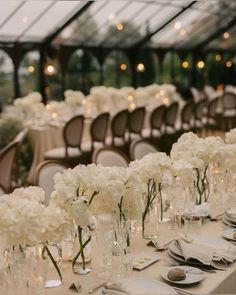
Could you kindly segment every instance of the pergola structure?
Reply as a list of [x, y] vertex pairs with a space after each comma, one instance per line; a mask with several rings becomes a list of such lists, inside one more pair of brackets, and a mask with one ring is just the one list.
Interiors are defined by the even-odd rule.
[[[203, 59], [208, 52], [225, 52], [235, 54], [236, 48], [236, 2], [228, 0], [191, 1], [187, 0], [147, 0], [107, 1], [103, 0], [93, 1], [82, 0], [78, 1], [58, 1], [54, 0], [48, 1], [10, 1], [6, 0], [0, 2], [0, 48], [7, 52], [13, 61], [14, 69], [14, 86], [16, 98], [20, 95], [18, 72], [20, 63], [26, 53], [33, 50], [38, 50], [40, 54], [39, 67], [39, 77], [40, 91], [46, 100], [45, 86], [46, 86], [44, 69], [47, 56], [57, 58], [61, 67], [62, 79], [62, 85], [65, 85], [65, 74], [68, 61], [73, 52], [79, 49], [89, 50], [98, 60], [100, 67], [100, 80], [103, 81], [103, 65], [106, 57], [113, 50], [121, 50], [128, 56], [131, 66], [133, 86], [136, 86], [136, 72], [135, 68], [139, 50], [152, 50], [158, 57], [161, 65], [165, 54], [169, 51], [176, 51], [183, 60], [188, 53], [192, 53], [194, 62], [199, 58]], [[109, 26], [114, 28], [107, 33]], [[193, 66], [192, 75], [195, 75]]]

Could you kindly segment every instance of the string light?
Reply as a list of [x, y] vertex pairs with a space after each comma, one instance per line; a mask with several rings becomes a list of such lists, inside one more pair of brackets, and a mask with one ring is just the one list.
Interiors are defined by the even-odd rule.
[[199, 69], [203, 69], [205, 65], [204, 61], [201, 60], [197, 62], [197, 66]]
[[233, 64], [231, 60], [227, 60], [226, 62], [226, 66], [227, 68], [231, 68]]
[[180, 35], [184, 36], [185, 34], [186, 36], [186, 30], [182, 28], [180, 31]]
[[56, 73], [56, 69], [55, 68], [52, 64], [48, 64], [45, 69], [45, 73], [50, 76], [50, 75], [54, 75]]
[[121, 63], [123, 64], [120, 64], [120, 68], [123, 72], [124, 71], [127, 69], [127, 65], [125, 63]]
[[28, 65], [28, 71], [29, 73], [33, 73], [35, 70], [34, 66], [30, 65], [29, 67]]
[[137, 66], [137, 68], [136, 68], [138, 72], [144, 72], [145, 71], [145, 67], [143, 63], [139, 63]]
[[182, 66], [185, 70], [186, 69], [189, 67], [189, 62], [185, 60], [185, 61], [182, 62]]
[[216, 54], [215, 59], [217, 61], [221, 61], [222, 60], [222, 56], [220, 54]]
[[223, 39], [228, 39], [230, 36], [229, 32], [224, 32], [223, 37], [225, 38]]
[[179, 30], [182, 26], [181, 22], [177, 21], [174, 25], [174, 28], [177, 30]]
[[117, 30], [122, 31], [124, 29], [124, 25], [122, 23], [118, 23], [116, 26]]

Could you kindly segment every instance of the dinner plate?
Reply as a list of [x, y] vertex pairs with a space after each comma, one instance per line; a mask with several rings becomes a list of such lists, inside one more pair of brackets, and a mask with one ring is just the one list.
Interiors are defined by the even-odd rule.
[[235, 225], [236, 225], [236, 220], [232, 218], [226, 214], [225, 213], [224, 217], [227, 221]]
[[[161, 271], [161, 274], [162, 278], [168, 282], [170, 282], [176, 284], [186, 285], [193, 284], [197, 283], [204, 279], [205, 275], [204, 276], [204, 272], [197, 268], [189, 266], [183, 265], [184, 266], [170, 267], [166, 268]], [[173, 269], [176, 268], [182, 269], [184, 270], [186, 275], [185, 279], [178, 281], [174, 281], [169, 279], [168, 276], [168, 272], [172, 269]]]
[[228, 229], [224, 231], [223, 232], [223, 237], [229, 240], [231, 240], [236, 241], [236, 238], [233, 237], [233, 235], [236, 231], [235, 229]]
[[164, 294], [168, 294], [172, 295], [173, 294], [177, 294], [177, 293], [173, 288], [166, 284], [152, 278], [142, 277], [128, 277], [117, 281], [121, 283], [125, 290], [130, 294], [140, 295], [142, 294], [149, 295]]
[[226, 217], [225, 215], [222, 219], [222, 222], [226, 225], [233, 228], [236, 228], [236, 224], [233, 224], [230, 220], [229, 221]]

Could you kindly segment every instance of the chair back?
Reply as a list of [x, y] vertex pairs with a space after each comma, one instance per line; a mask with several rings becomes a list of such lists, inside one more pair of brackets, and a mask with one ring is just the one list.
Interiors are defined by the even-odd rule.
[[0, 185], [6, 193], [10, 192], [12, 188], [12, 183], [14, 172], [15, 163], [19, 146], [19, 143], [14, 141], [10, 143], [0, 152]]
[[164, 121], [164, 117], [166, 109], [166, 106], [164, 105], [162, 105], [154, 109], [151, 115], [150, 120], [150, 124], [152, 131], [153, 129], [161, 131], [161, 127], [163, 126]]
[[18, 133], [14, 140], [14, 142], [22, 143], [28, 132], [28, 129], [26, 128], [24, 129]]
[[109, 121], [110, 116], [111, 115], [107, 112], [99, 115], [94, 119], [91, 125], [90, 131], [91, 139], [92, 137], [92, 142], [101, 142], [105, 143]]
[[82, 115], [77, 115], [79, 116], [72, 117], [66, 124], [63, 130], [63, 135], [66, 147], [76, 147], [80, 148], [83, 131], [84, 125], [84, 116]]
[[183, 108], [181, 112], [181, 123], [184, 124], [188, 124], [188, 126], [191, 122], [191, 120], [193, 117], [194, 103], [191, 101], [190, 101], [186, 103]]
[[207, 110], [207, 117], [209, 118], [213, 118], [215, 117], [217, 113], [217, 109], [219, 104], [219, 98], [216, 98], [214, 99], [208, 103]]
[[234, 93], [226, 92], [225, 92], [222, 97], [222, 101], [221, 99], [223, 105], [223, 109], [225, 110], [229, 110], [236, 109], [236, 95]]
[[42, 188], [45, 192], [45, 204], [48, 206], [51, 193], [54, 191], [54, 175], [58, 172], [62, 172], [66, 169], [70, 167], [65, 164], [65, 163], [54, 160], [47, 160], [49, 161], [45, 161], [38, 165], [37, 170], [36, 185]]
[[103, 165], [105, 167], [114, 167], [112, 166], [127, 167], [129, 162], [129, 161], [125, 154], [123, 153], [119, 150], [115, 148], [111, 147], [103, 147], [94, 151], [93, 155], [92, 156], [92, 162]]
[[195, 120], [200, 121], [201, 121], [205, 114], [204, 113], [205, 108], [207, 105], [207, 99], [204, 99], [195, 104], [194, 113]]
[[151, 144], [145, 140], [143, 139], [139, 139], [133, 141], [130, 146], [130, 156], [131, 160], [141, 159], [142, 158], [146, 155], [150, 153], [154, 153], [157, 152], [157, 149]]
[[124, 138], [127, 126], [128, 116], [129, 113], [127, 109], [119, 112], [114, 116], [111, 122], [111, 126], [112, 136], [113, 138], [116, 137]]
[[129, 113], [128, 120], [128, 128], [130, 133], [141, 134], [143, 127], [145, 115], [145, 107], [138, 107], [140, 108], [136, 108], [136, 109]]
[[172, 104], [167, 107], [165, 114], [165, 125], [168, 126], [173, 127], [174, 129], [175, 125], [177, 116], [178, 108], [179, 107], [178, 102], [173, 102]]

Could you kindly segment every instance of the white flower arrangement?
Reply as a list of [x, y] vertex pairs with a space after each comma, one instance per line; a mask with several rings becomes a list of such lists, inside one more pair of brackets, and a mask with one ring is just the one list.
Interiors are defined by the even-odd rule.
[[7, 241], [9, 246], [26, 245], [35, 245], [39, 243], [54, 240], [61, 240], [65, 235], [68, 224], [66, 223], [64, 211], [59, 208], [46, 207], [43, 203], [44, 199], [44, 191], [40, 188], [31, 186], [27, 188], [16, 189], [12, 194], [1, 196], [0, 213], [0, 231], [6, 235]]
[[69, 89], [64, 92], [66, 106], [67, 105], [71, 107], [77, 107], [82, 105], [82, 101], [85, 99], [85, 95], [80, 91], [76, 91]]
[[228, 144], [235, 144], [236, 142], [236, 128], [235, 128], [233, 129], [232, 129], [228, 132], [225, 134], [225, 142]]

